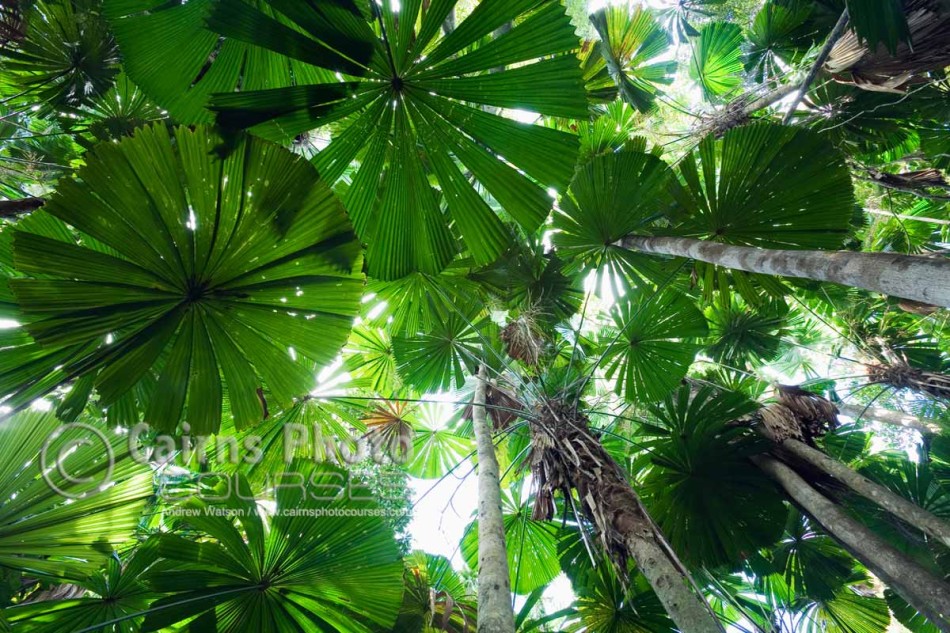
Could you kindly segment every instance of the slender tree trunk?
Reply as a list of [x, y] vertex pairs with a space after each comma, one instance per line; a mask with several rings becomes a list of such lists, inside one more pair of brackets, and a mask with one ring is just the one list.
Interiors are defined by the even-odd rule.
[[940, 432], [940, 427], [935, 422], [892, 410], [875, 407], [867, 407], [860, 405], [837, 403], [840, 413], [854, 419], [880, 423], [917, 431], [923, 435], [930, 435]]
[[866, 498], [910, 525], [939, 540], [945, 545], [950, 546], [950, 525], [914, 503], [861, 475], [844, 464], [830, 457], [821, 451], [794, 439], [787, 439], [779, 445], [779, 450], [790, 455], [792, 460], [810, 465], [845, 485], [856, 493]]
[[622, 240], [622, 246], [635, 251], [685, 257], [728, 268], [758, 273], [831, 282], [940, 306], [950, 308], [950, 260], [893, 254], [834, 251], [776, 250], [730, 245], [690, 238], [629, 236]]
[[532, 422], [532, 469], [538, 489], [534, 519], [551, 519], [554, 511], [553, 492], [574, 488], [582, 506], [580, 510], [596, 528], [604, 549], [614, 562], [622, 579], [626, 575], [626, 558], [632, 558], [648, 581], [678, 629], [684, 633], [723, 633], [723, 628], [684, 567], [646, 511], [622, 470], [588, 429], [586, 419], [570, 406], [547, 403], [540, 412], [541, 422]]
[[830, 500], [812, 487], [788, 466], [771, 457], [762, 455], [751, 458], [753, 462], [781, 486], [796, 504], [821, 525], [827, 533], [834, 538], [873, 573], [942, 631], [950, 633], [950, 586], [893, 547]]
[[472, 410], [472, 416], [477, 448], [478, 466], [478, 580], [477, 633], [514, 633], [515, 629], [501, 501], [499, 468], [492, 439], [492, 432], [486, 411], [487, 373], [485, 365], [481, 365], [478, 374]]
[[14, 217], [21, 214], [31, 212], [41, 207], [45, 204], [45, 199], [32, 197], [13, 200], [0, 200], [0, 218], [5, 217]]

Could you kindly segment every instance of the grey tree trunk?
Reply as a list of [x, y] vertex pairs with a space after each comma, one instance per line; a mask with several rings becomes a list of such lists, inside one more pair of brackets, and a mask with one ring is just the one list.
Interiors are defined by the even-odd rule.
[[481, 365], [478, 374], [472, 410], [472, 414], [478, 461], [478, 584], [477, 633], [514, 633], [515, 629], [501, 501], [499, 468], [492, 439], [492, 430], [489, 424], [486, 409], [487, 373], [485, 365]]
[[891, 425], [917, 431], [923, 435], [931, 435], [939, 432], [940, 428], [935, 422], [900, 412], [877, 407], [867, 407], [859, 405], [836, 403], [841, 413], [854, 419]]
[[685, 257], [728, 268], [758, 273], [831, 282], [940, 306], [950, 308], [950, 261], [925, 257], [880, 253], [861, 253], [838, 251], [775, 250], [731, 245], [689, 238], [628, 236], [621, 241], [623, 246], [634, 251]]
[[942, 631], [950, 633], [950, 586], [903, 554], [856, 520], [841, 508], [811, 486], [788, 466], [770, 456], [753, 456], [752, 461], [781, 486], [796, 503], [846, 549], [873, 573]]
[[910, 525], [939, 540], [945, 545], [950, 546], [950, 525], [924, 509], [901, 496], [861, 475], [846, 465], [830, 457], [821, 451], [797, 440], [789, 439], [780, 444], [780, 452], [791, 454], [796, 461], [807, 463], [845, 485], [853, 491], [866, 498]]

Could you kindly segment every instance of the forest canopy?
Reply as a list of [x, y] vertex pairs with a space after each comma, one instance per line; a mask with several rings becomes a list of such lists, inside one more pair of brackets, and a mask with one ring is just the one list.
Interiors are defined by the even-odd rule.
[[928, 0], [0, 0], [0, 633], [819, 633], [950, 633], [950, 2]]

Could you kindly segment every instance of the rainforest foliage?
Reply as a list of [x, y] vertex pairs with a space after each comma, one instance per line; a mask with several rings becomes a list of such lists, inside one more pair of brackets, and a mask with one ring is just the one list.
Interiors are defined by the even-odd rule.
[[[943, 0], [104, 0], [0, 0], [0, 632], [453, 633], [577, 632], [928, 633], [950, 630], [950, 6]], [[435, 547], [443, 517], [416, 511], [433, 485], [470, 523], [451, 552]], [[451, 499], [452, 489], [478, 474], [478, 498]]]

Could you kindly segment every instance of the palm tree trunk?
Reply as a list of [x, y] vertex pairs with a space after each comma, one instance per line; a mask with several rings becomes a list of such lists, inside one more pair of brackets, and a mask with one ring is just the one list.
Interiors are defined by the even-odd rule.
[[856, 493], [866, 498], [910, 525], [939, 540], [945, 545], [950, 546], [950, 525], [929, 512], [901, 496], [861, 475], [844, 464], [830, 457], [821, 451], [797, 440], [787, 439], [778, 446], [783, 456], [790, 455], [794, 461], [810, 465], [843, 484]]
[[889, 385], [897, 389], [907, 389], [928, 397], [950, 402], [950, 376], [913, 367], [903, 359], [892, 358], [888, 363], [880, 363], [872, 362], [867, 365], [870, 381]]
[[942, 631], [950, 633], [950, 586], [893, 547], [830, 500], [812, 487], [788, 466], [770, 456], [753, 456], [752, 461], [782, 487], [795, 503], [822, 526], [826, 532], [834, 538], [873, 573]]
[[840, 413], [856, 420], [862, 420], [896, 426], [917, 431], [923, 435], [932, 435], [939, 432], [940, 428], [935, 422], [900, 412], [877, 407], [867, 407], [860, 405], [837, 403]]
[[905, 255], [835, 251], [776, 250], [728, 245], [710, 241], [689, 238], [628, 236], [622, 240], [622, 245], [630, 250], [690, 258], [723, 267], [757, 273], [831, 282], [940, 306], [950, 308], [950, 261]]
[[625, 578], [627, 558], [632, 558], [651, 585], [672, 620], [683, 633], [724, 633], [721, 624], [704, 599], [695, 583], [647, 512], [620, 467], [587, 428], [587, 420], [572, 407], [547, 402], [542, 408], [540, 420], [531, 422], [532, 450], [531, 462], [537, 488], [534, 519], [552, 519], [554, 505], [553, 492], [575, 490], [582, 506], [581, 511], [596, 528], [605, 551], [614, 562], [620, 577]]
[[14, 217], [21, 214], [30, 212], [42, 207], [45, 203], [45, 199], [32, 197], [12, 200], [0, 200], [0, 218], [7, 217]]
[[472, 417], [477, 448], [478, 468], [478, 581], [477, 633], [514, 633], [515, 629], [501, 501], [499, 468], [492, 439], [492, 432], [486, 411], [487, 372], [484, 363], [479, 368], [472, 410]]

